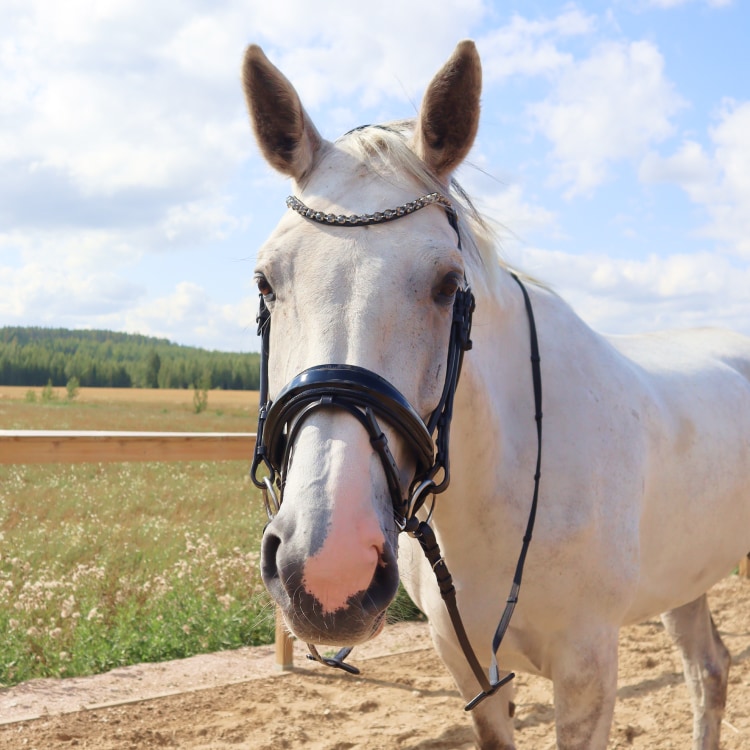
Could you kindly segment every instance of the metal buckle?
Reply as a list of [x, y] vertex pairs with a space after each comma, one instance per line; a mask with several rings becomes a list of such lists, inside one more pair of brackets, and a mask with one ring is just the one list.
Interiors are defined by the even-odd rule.
[[472, 711], [478, 705], [487, 698], [495, 694], [497, 690], [509, 682], [515, 677], [515, 673], [511, 672], [495, 683], [492, 683], [489, 690], [481, 692], [467, 703], [463, 709], [467, 712]]
[[345, 647], [341, 649], [332, 657], [328, 658], [321, 655], [313, 644], [308, 643], [307, 645], [310, 652], [307, 656], [307, 660], [316, 661], [326, 666], [340, 669], [354, 675], [359, 675], [360, 671], [357, 667], [344, 661], [351, 651], [353, 647]]
[[[407, 533], [412, 533], [411, 528], [412, 524], [409, 523], [424, 503], [424, 496], [428, 494], [430, 490], [436, 487], [434, 480], [429, 478], [420, 482], [412, 492], [410, 498], [405, 504], [404, 513], [402, 517], [397, 517], [396, 522], [400, 531], [407, 531]], [[434, 498], [426, 520], [427, 524], [431, 519], [435, 505]]]
[[278, 498], [273, 484], [269, 476], [263, 478], [264, 487], [261, 491], [267, 515], [269, 520], [273, 520], [280, 510], [280, 502]]

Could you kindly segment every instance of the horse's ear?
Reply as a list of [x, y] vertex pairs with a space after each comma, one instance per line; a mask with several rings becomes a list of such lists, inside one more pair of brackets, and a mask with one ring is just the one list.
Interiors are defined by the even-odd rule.
[[251, 44], [246, 51], [243, 66], [243, 84], [247, 103], [256, 139], [265, 158], [272, 167], [299, 182], [309, 173], [323, 142], [321, 137], [303, 107], [296, 91], [290, 82], [267, 58], [259, 46]]
[[459, 43], [451, 57], [433, 79], [424, 95], [414, 135], [414, 147], [416, 152], [441, 180], [447, 181], [451, 173], [467, 155], [472, 146], [478, 129], [482, 75], [480, 58], [473, 42], [466, 40]]

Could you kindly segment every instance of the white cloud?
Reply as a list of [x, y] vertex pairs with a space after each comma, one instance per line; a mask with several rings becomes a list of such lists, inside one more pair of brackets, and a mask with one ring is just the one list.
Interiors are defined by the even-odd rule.
[[87, 228], [79, 230], [70, 230], [63, 233], [43, 229], [31, 231], [16, 230], [0, 234], [0, 250], [5, 257], [17, 256], [25, 262], [48, 266], [48, 275], [55, 275], [57, 269], [66, 269], [73, 273], [119, 270], [142, 258], [143, 236], [136, 231], [127, 235], [108, 229]]
[[529, 200], [524, 195], [522, 186], [515, 184], [502, 191], [483, 196], [474, 201], [482, 214], [496, 224], [503, 253], [509, 255], [514, 252], [516, 247], [526, 245], [532, 236], [542, 231], [547, 234], [557, 232], [557, 214]]
[[676, 254], [661, 257], [654, 255], [642, 260], [617, 259], [601, 255], [575, 255], [527, 247], [523, 254], [523, 268], [553, 286], [593, 328], [608, 333], [638, 333], [676, 327], [721, 326], [750, 334], [750, 267], [736, 266], [725, 257], [714, 253]]
[[[52, 5], [44, 0], [11, 4], [0, 28], [0, 115], [4, 124], [0, 145], [0, 187], [22, 184], [25, 190], [6, 200], [0, 194], [0, 219], [8, 226], [23, 224], [31, 204], [46, 196], [52, 206], [43, 221], [68, 223], [80, 215], [106, 215], [111, 224], [118, 215], [129, 228], [137, 217], [120, 207], [133, 205], [133, 193], [149, 197], [139, 220], [146, 225], [173, 224], [175, 215], [193, 214], [195, 204], [226, 201], [221, 191], [245, 160], [256, 157], [240, 87], [240, 65], [248, 41], [263, 42], [273, 60], [292, 77], [309, 105], [357, 93], [367, 105], [394, 96], [403, 100], [422, 88], [456, 43], [486, 11], [481, 0], [446, 0], [440, 14], [424, 13], [423, 7], [384, 0], [377, 11], [384, 18], [398, 18], [400, 23], [364, 24], [361, 9], [343, 0], [331, 0], [311, 23], [309, 3], [298, 0], [280, 4], [256, 0], [221, 0], [210, 5], [155, 5], [147, 0], [112, 0], [95, 4], [81, 0]], [[58, 217], [55, 206], [74, 207]], [[215, 215], [204, 212], [210, 226], [215, 225]], [[460, 20], [446, 24], [446, 14]]]
[[199, 285], [193, 282], [180, 282], [170, 293], [134, 306], [123, 316], [116, 316], [112, 321], [117, 327], [147, 335], [163, 337], [179, 341], [189, 340], [192, 344], [211, 349], [247, 350], [257, 348], [257, 342], [254, 322], [257, 309], [257, 295], [252, 295], [230, 304], [217, 302]]
[[516, 75], [532, 76], [549, 74], [573, 62], [573, 56], [569, 53], [560, 51], [558, 42], [563, 39], [590, 34], [596, 27], [596, 19], [573, 7], [565, 10], [554, 19], [530, 20], [515, 14], [508, 24], [478, 39], [478, 46], [482, 54], [484, 76], [487, 81], [500, 80]]
[[664, 60], [658, 49], [649, 41], [627, 43], [606, 42], [596, 47], [587, 59], [567, 66], [561, 73], [555, 92], [549, 99], [531, 106], [530, 113], [539, 131], [553, 143], [554, 183], [566, 187], [566, 197], [590, 192], [607, 179], [610, 168], [617, 161], [641, 157], [653, 143], [663, 140], [674, 132], [670, 119], [684, 104], [664, 74]]
[[639, 168], [639, 178], [647, 183], [664, 182], [679, 184], [696, 196], [714, 183], [718, 176], [716, 166], [705, 152], [701, 144], [692, 140], [685, 140], [679, 150], [671, 157], [663, 158], [652, 152], [646, 155]]
[[[0, 170], [7, 171], [9, 162], [31, 171], [52, 170], [66, 177], [72, 189], [86, 195], [114, 195], [130, 188], [178, 189], [189, 185], [195, 195], [222, 178], [251, 149], [238, 86], [242, 40], [236, 24], [226, 24], [222, 39], [217, 39], [218, 18], [212, 36], [203, 28], [206, 46], [198, 45], [191, 23], [176, 8], [170, 13], [142, 0], [127, 2], [51, 4], [31, 1], [1, 37], [0, 74], [4, 92], [2, 110], [4, 121], [14, 123], [0, 142]], [[193, 45], [196, 65], [188, 67], [185, 34]], [[227, 106], [226, 86], [236, 87], [235, 106]]]
[[32, 320], [41, 325], [75, 327], [80, 319], [95, 319], [131, 304], [146, 291], [139, 285], [128, 281], [115, 272], [103, 271], [82, 275], [75, 270], [41, 260], [26, 262], [21, 268], [0, 267], [0, 319], [8, 323], [25, 324]]
[[650, 152], [641, 165], [640, 176], [646, 182], [664, 182], [678, 184], [695, 203], [705, 207], [712, 220], [702, 233], [720, 241], [731, 252], [750, 259], [750, 101], [744, 102], [726, 101], [719, 115], [717, 124], [709, 129], [710, 153], [700, 144], [692, 140], [686, 140], [675, 154], [665, 158]]
[[171, 244], [188, 241], [193, 242], [200, 238], [211, 239], [224, 239], [241, 224], [240, 220], [227, 210], [227, 200], [223, 198], [216, 199], [209, 198], [204, 200], [193, 201], [185, 204], [174, 206], [169, 209], [162, 225], [164, 236]]
[[[0, 325], [37, 325], [55, 327], [107, 329], [164, 337], [174, 341], [224, 350], [257, 349], [254, 322], [258, 295], [250, 293], [233, 302], [216, 301], [199, 283], [188, 281], [178, 282], [169, 292], [152, 297], [146, 285], [128, 280], [121, 274], [115, 257], [111, 268], [87, 266], [78, 263], [75, 256], [62, 252], [56, 260], [52, 254], [32, 255], [29, 251], [23, 265], [17, 268], [0, 263]], [[97, 238], [88, 238], [92, 245], [97, 243]]]

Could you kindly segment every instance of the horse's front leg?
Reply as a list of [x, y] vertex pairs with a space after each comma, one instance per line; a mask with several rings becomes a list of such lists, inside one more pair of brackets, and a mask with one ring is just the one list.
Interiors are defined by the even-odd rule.
[[556, 639], [551, 667], [554, 695], [557, 742], [558, 750], [605, 750], [611, 727], [616, 699], [618, 662], [618, 627], [603, 624], [596, 628], [588, 624]]
[[[513, 717], [515, 707], [513, 702], [514, 692], [513, 681], [498, 690], [495, 694], [481, 702], [471, 713], [476, 744], [480, 750], [515, 750], [516, 746], [513, 741], [514, 722]], [[478, 694], [481, 689], [474, 674], [469, 667], [464, 654], [453, 639], [442, 639], [433, 628], [432, 635], [436, 650], [450, 672], [459, 689], [463, 700], [467, 702]]]

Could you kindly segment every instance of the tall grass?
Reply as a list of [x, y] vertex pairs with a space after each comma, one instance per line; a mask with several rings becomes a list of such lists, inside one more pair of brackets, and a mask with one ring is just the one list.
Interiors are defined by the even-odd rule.
[[255, 491], [245, 482], [245, 462], [0, 467], [0, 674], [0, 683], [8, 685], [35, 677], [90, 674], [126, 664], [184, 657], [198, 653], [271, 641], [274, 617], [256, 567], [263, 520]]

